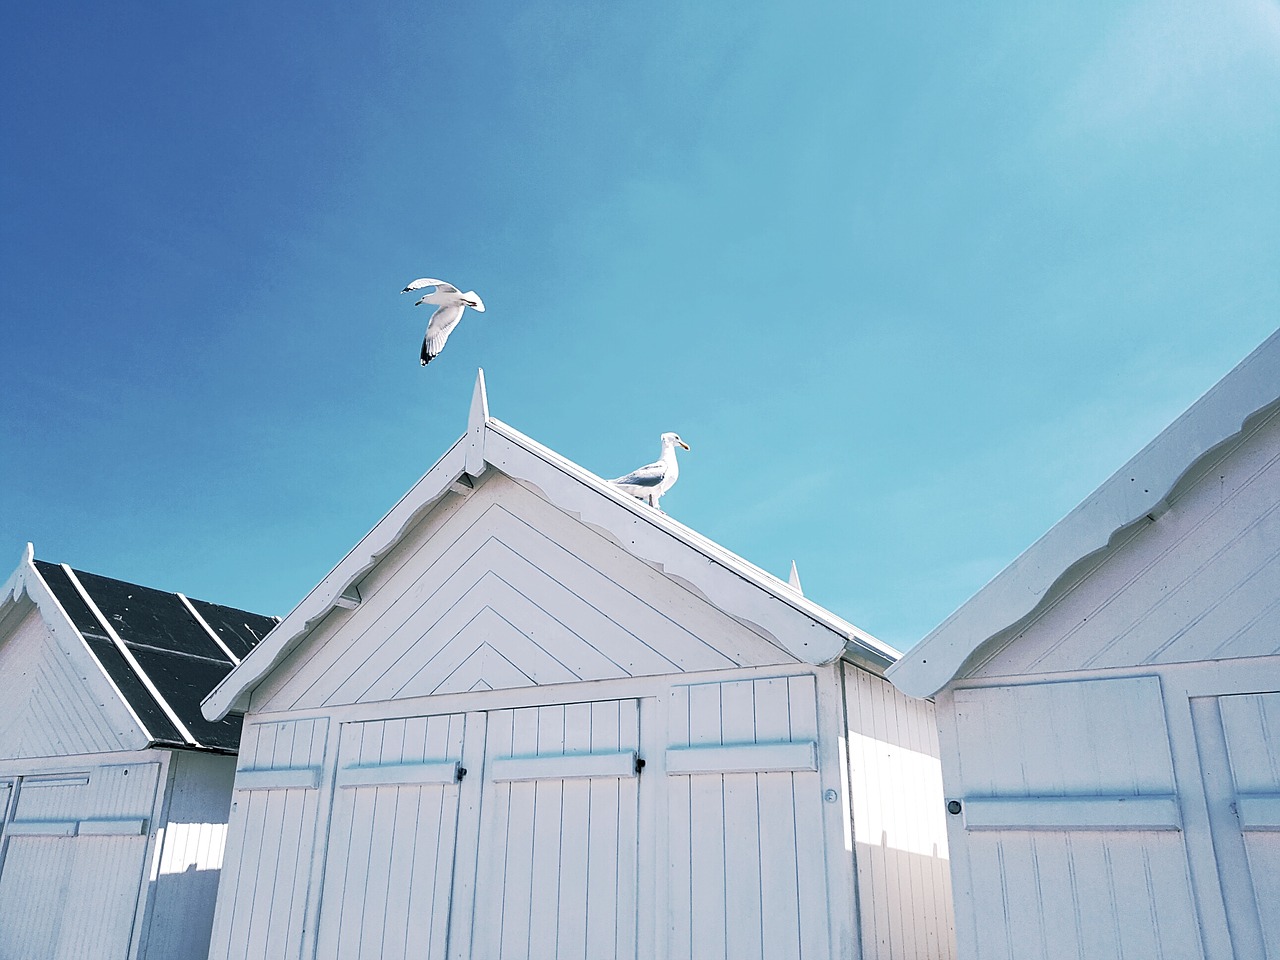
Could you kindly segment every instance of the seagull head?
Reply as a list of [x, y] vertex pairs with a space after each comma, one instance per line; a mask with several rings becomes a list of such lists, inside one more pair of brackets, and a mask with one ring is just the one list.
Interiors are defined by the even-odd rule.
[[673, 446], [678, 445], [686, 450], [690, 449], [689, 445], [682, 440], [679, 435], [673, 432], [668, 432], [661, 435], [661, 441], [664, 446]]

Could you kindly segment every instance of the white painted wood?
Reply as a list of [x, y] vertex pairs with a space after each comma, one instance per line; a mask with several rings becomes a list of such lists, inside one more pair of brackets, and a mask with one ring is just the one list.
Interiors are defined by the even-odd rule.
[[[145, 882], [144, 866], [148, 840], [139, 823], [154, 815], [160, 762], [99, 765], [76, 775], [35, 776], [16, 780], [11, 812], [3, 830], [4, 856], [0, 879], [0, 957], [65, 959], [93, 957], [129, 957], [137, 904]], [[109, 822], [134, 822], [132, 832], [105, 834], [94, 827]], [[80, 835], [76, 828], [83, 824], [87, 829]]]
[[[1050, 957], [1069, 949], [1085, 956], [1201, 956], [1203, 950], [1183, 833], [1167, 827], [1169, 812], [1162, 829], [1101, 829], [1053, 829], [1040, 823], [963, 832], [962, 840], [952, 846], [954, 869], [974, 895], [961, 903], [971, 922], [959, 927], [961, 957]], [[1046, 798], [1061, 813], [1071, 796], [1153, 798], [1168, 812], [1167, 800], [1176, 790], [1160, 680], [1152, 676], [975, 688], [955, 691], [951, 714], [960, 761], [959, 780], [947, 788], [951, 797]], [[1036, 820], [1031, 810], [1022, 819]]]
[[820, 774], [812, 770], [671, 775], [670, 757], [681, 755], [681, 749], [800, 742], [811, 752], [817, 735], [815, 679], [808, 675], [673, 687], [669, 698], [668, 805], [668, 956], [821, 957], [832, 953]]
[[963, 806], [964, 823], [968, 830], [1181, 830], [1181, 820], [1176, 796], [1120, 796], [1062, 797], [1031, 796], [1023, 797], [966, 797]]
[[30, 759], [136, 749], [145, 743], [114, 688], [105, 683], [81, 639], [71, 651], [64, 650], [38, 607], [26, 603], [26, 611], [4, 621], [11, 626], [0, 634], [0, 701], [5, 707], [0, 713], [0, 758]]
[[[464, 717], [453, 715], [343, 725], [338, 752], [339, 770], [362, 777], [369, 771], [417, 771], [417, 778], [349, 781], [336, 793], [328, 838], [328, 854], [319, 914], [317, 955], [350, 958], [440, 958], [446, 954], [460, 788], [454, 776], [462, 758]], [[434, 774], [448, 770], [448, 779]]]
[[148, 820], [144, 818], [133, 818], [129, 819], [88, 819], [78, 821], [75, 827], [75, 834], [81, 836], [141, 836], [147, 833]]
[[1057, 672], [1061, 670], [1275, 655], [1280, 653], [1280, 635], [1271, 627], [1280, 617], [1280, 455], [1280, 414], [1261, 425], [1208, 475], [1179, 496], [1170, 512], [1117, 547], [1087, 581], [1064, 597], [1037, 622], [1034, 642], [1021, 641], [987, 657], [970, 676]]
[[[209, 955], [212, 960], [290, 960], [301, 955], [304, 925], [312, 879], [311, 852], [317, 841], [319, 790], [305, 786], [282, 786], [278, 788], [237, 790], [232, 803], [227, 845]], [[265, 723], [246, 723], [239, 760], [245, 770], [293, 771], [321, 766], [325, 755], [327, 723], [323, 718]]]
[[803, 771], [817, 771], [816, 742], [737, 744], [723, 746], [671, 747], [666, 752], [666, 769], [669, 774], [676, 775]]
[[164, 804], [155, 822], [160, 824], [148, 861], [150, 865], [145, 925], [138, 948], [138, 960], [207, 960], [218, 888], [223, 863], [235, 770], [236, 758], [189, 751], [174, 751], [171, 755]]
[[239, 791], [262, 790], [274, 790], [292, 788], [314, 789], [319, 786], [321, 771], [319, 767], [280, 767], [282, 768], [243, 769], [238, 771], [234, 788]]
[[[1247, 443], [1261, 421], [1280, 412], [1280, 335], [1271, 336], [1195, 404], [904, 657], [888, 674], [900, 688], [915, 696], [931, 696], [951, 681], [967, 674], [966, 664], [977, 650], [1011, 626], [1046, 611], [1076, 588], [1078, 576], [1105, 559], [1108, 551], [1135, 533], [1145, 537], [1151, 530], [1167, 524], [1188, 484], [1203, 481], [1210, 488], [1227, 477], [1217, 464], [1236, 447]], [[1162, 581], [1144, 575], [1143, 579], [1155, 587]], [[1151, 632], [1163, 642], [1172, 638]]]
[[471, 950], [474, 957], [583, 958], [636, 956], [636, 866], [638, 799], [634, 766], [610, 776], [560, 776], [570, 755], [585, 750], [599, 756], [634, 755], [639, 746], [639, 714], [635, 700], [493, 712], [489, 717], [486, 749], [490, 762], [512, 756], [539, 757], [554, 761], [541, 768], [549, 776], [534, 780], [496, 780], [486, 773], [479, 844], [479, 871]]
[[396, 786], [422, 784], [444, 784], [457, 782], [459, 778], [460, 761], [427, 761], [416, 763], [406, 763], [359, 765], [340, 768], [337, 774], [336, 786], [340, 788], [371, 786]]
[[485, 440], [487, 423], [489, 419], [488, 403], [483, 370], [478, 368], [469, 415], [467, 432], [466, 473], [473, 477], [479, 477], [485, 470]]
[[[259, 708], [303, 707], [420, 696], [451, 688], [449, 680], [478, 648], [487, 643], [533, 681], [547, 683], [731, 667], [787, 659], [780, 650], [548, 504], [502, 477], [490, 477], [471, 498], [455, 507], [442, 527], [427, 526], [410, 551], [391, 557], [370, 576], [377, 581], [358, 610], [334, 624], [332, 637], [320, 635], [289, 677], [265, 694]], [[496, 676], [490, 687], [509, 681]]]
[[601, 754], [572, 754], [552, 756], [495, 758], [488, 763], [489, 779], [494, 782], [556, 779], [563, 780], [599, 777], [616, 778], [637, 776], [636, 762], [637, 756], [634, 750]]
[[1236, 800], [1242, 830], [1260, 830], [1271, 831], [1280, 830], [1280, 794], [1263, 794], [1261, 795], [1239, 795]]
[[[1260, 935], [1268, 958], [1280, 957], [1280, 691], [1249, 695], [1225, 696], [1219, 699], [1221, 721], [1230, 767], [1230, 777], [1245, 856], [1243, 864], [1238, 858], [1238, 848], [1226, 848], [1236, 852], [1237, 860], [1229, 860], [1225, 850], [1219, 854], [1220, 869], [1239, 885], [1250, 887]], [[1248, 895], [1242, 891], [1237, 899], [1245, 902]]]
[[10, 836], [63, 836], [70, 837], [76, 835], [77, 825], [77, 820], [11, 820], [6, 827], [6, 833]]
[[846, 664], [843, 670], [845, 742], [849, 772], [850, 831], [858, 880], [858, 911], [862, 952], [868, 958], [954, 957], [955, 953], [954, 918], [939, 748], [931, 703], [906, 697], [881, 678]]

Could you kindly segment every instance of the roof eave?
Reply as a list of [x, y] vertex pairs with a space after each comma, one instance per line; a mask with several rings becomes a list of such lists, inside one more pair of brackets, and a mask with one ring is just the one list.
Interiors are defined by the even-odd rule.
[[1280, 403], [1280, 334], [1278, 330], [1045, 534], [901, 658], [885, 675], [903, 692], [916, 697], [931, 697], [961, 673], [965, 663], [988, 641], [1033, 616], [1074, 580], [1069, 573], [1085, 560], [1108, 549], [1118, 538], [1136, 525], [1156, 521], [1183, 478], [1196, 472], [1207, 460], [1219, 456], [1222, 447], [1237, 442], [1260, 417], [1269, 416]]
[[249, 653], [202, 701], [201, 710], [207, 720], [220, 720], [232, 711], [246, 712], [251, 690], [322, 621], [337, 607], [341, 607], [343, 594], [372, 568], [399, 540], [403, 533], [448, 495], [453, 484], [466, 473], [467, 435], [463, 435], [441, 458], [294, 608]]
[[82, 647], [86, 658], [115, 696], [116, 705], [125, 713], [118, 718], [122, 720], [126, 716], [140, 738], [139, 748], [144, 748], [157, 742], [101, 664], [89, 649], [84, 639], [36, 567], [33, 544], [28, 542], [14, 571], [0, 590], [0, 621], [4, 620], [10, 610], [19, 603], [24, 595], [35, 605], [48, 628], [66, 651]]

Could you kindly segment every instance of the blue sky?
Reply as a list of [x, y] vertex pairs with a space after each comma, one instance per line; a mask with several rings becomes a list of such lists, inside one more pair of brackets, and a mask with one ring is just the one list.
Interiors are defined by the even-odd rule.
[[[809, 596], [898, 647], [919, 639], [1280, 325], [1280, 11], [1277, 0], [1024, 4], [480, 3], [216, 4], [160, 10], [153, 4], [6, 4], [0, 14], [0, 371], [0, 547], [15, 564], [27, 539], [45, 559], [268, 613], [285, 614], [463, 431], [476, 366], [485, 367], [493, 414], [605, 477], [653, 459], [661, 431], [678, 430], [693, 447], [664, 506], [681, 520], [783, 577], [794, 557]], [[424, 274], [479, 291], [489, 311], [469, 315], [429, 369], [416, 362], [425, 316], [398, 289]]]

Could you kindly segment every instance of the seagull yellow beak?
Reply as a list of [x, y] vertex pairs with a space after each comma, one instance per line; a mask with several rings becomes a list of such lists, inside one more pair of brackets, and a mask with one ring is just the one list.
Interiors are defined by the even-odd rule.
[[690, 450], [690, 446], [681, 440], [675, 441], [683, 448], [686, 450]]

